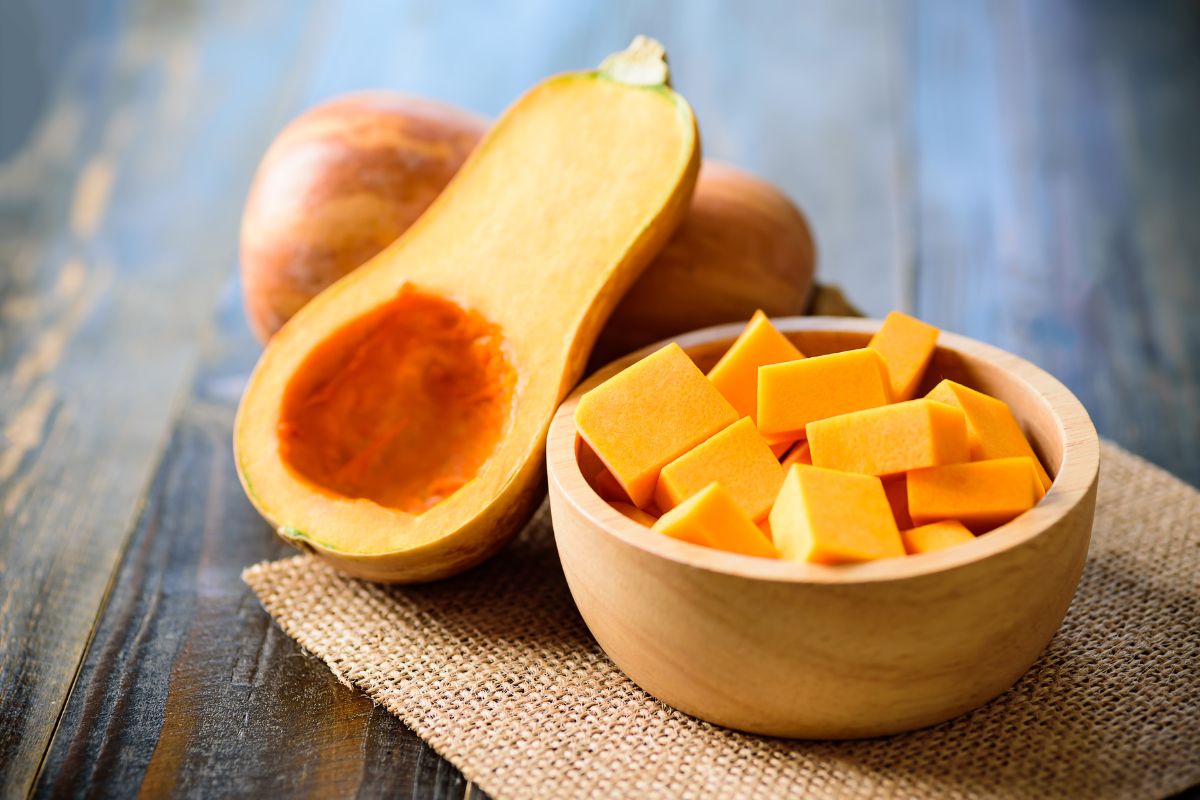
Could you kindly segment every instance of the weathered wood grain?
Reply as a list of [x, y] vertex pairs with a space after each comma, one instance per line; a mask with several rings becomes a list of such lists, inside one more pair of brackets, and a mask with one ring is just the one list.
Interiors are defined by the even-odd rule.
[[86, 787], [106, 787], [153, 796], [398, 796], [462, 798], [467, 783], [395, 718], [358, 693], [339, 685], [322, 662], [305, 654], [271, 622], [239, 575], [247, 564], [292, 553], [248, 505], [237, 479], [229, 443], [235, 404], [256, 349], [243, 323], [235, 292], [226, 294], [217, 330], [178, 419], [40, 776], [38, 796], [70, 795]]
[[913, 33], [915, 224], [918, 245], [916, 307], [924, 318], [1029, 357], [1064, 381], [1083, 401], [1101, 432], [1200, 486], [1200, 327], [1195, 310], [1200, 299], [1200, 229], [1192, 222], [1200, 212], [1200, 89], [1200, 5], [1181, 3], [978, 2], [918, 4]]
[[[0, 173], [0, 258], [0, 431], [0, 748], [0, 795], [22, 795], [30, 784], [54, 728], [162, 443], [172, 410], [191, 370], [219, 286], [234, 262], [239, 201], [258, 153], [228, 144], [267, 135], [282, 121], [271, 98], [288, 93], [290, 64], [256, 53], [256, 40], [269, 35], [280, 49], [294, 49], [315, 24], [296, 6], [240, 15], [240, 44], [203, 36], [211, 15], [227, 18], [239, 4], [200, 8], [122, 2], [90, 7], [22, 2], [4, 6], [0, 51], [10, 53], [10, 42], [28, 39], [40, 62], [24, 64], [10, 79], [41, 66], [48, 93], [32, 120], [2, 114], [7, 154]], [[56, 44], [47, 59], [37, 43], [44, 32], [43, 45]], [[56, 24], [75, 34], [55, 33]]]

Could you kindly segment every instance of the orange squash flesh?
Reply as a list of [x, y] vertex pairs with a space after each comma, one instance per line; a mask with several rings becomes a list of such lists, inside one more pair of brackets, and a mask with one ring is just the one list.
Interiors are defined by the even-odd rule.
[[912, 555], [937, 551], [973, 540], [975, 536], [958, 520], [946, 520], [900, 531], [907, 554]]
[[797, 440], [785, 439], [777, 441], [771, 441], [766, 437], [762, 437], [768, 441], [772, 453], [777, 459], [782, 460], [789, 451], [797, 444]]
[[814, 466], [881, 476], [895, 475], [910, 470], [943, 464], [965, 462], [969, 455], [965, 417], [960, 409], [928, 399], [918, 399], [850, 413], [812, 422], [806, 427]]
[[941, 466], [912, 471], [907, 474], [908, 511], [914, 524], [920, 526], [949, 519], [957, 519], [974, 532], [984, 532], [1007, 522], [1035, 505], [1045, 495], [1029, 457], [1014, 457]]
[[629, 496], [607, 468], [602, 468], [595, 476], [591, 484], [598, 495], [611, 503], [621, 502], [626, 503], [631, 503]]
[[793, 464], [801, 464], [812, 465], [811, 450], [809, 442], [807, 440], [796, 443], [780, 462], [785, 471]]
[[906, 555], [880, 479], [876, 477], [797, 464], [790, 467], [769, 516], [769, 523], [773, 542], [782, 558], [826, 564], [852, 563]]
[[[234, 446], [239, 475], [250, 499], [282, 536], [362, 578], [399, 582], [430, 580], [459, 572], [492, 555], [521, 527], [540, 499], [544, 440], [553, 409], [578, 378], [601, 325], [619, 298], [667, 240], [686, 211], [700, 162], [695, 119], [685, 101], [666, 87], [661, 48], [649, 59], [644, 44], [630, 49], [631, 62], [552, 78], [530, 91], [502, 116], [436, 201], [409, 230], [375, 258], [324, 291], [301, 309], [268, 344], [245, 391], [235, 425]], [[421, 314], [445, 314], [462, 327], [446, 340], [434, 329], [408, 330], [393, 302]], [[415, 379], [421, 359], [442, 360], [443, 377], [453, 388]], [[408, 413], [442, 427], [403, 434]], [[361, 366], [338, 362], [330, 353], [352, 353]], [[323, 380], [338, 398], [320, 402]], [[386, 332], [400, 332], [404, 346], [390, 342]], [[382, 473], [398, 469], [397, 487]], [[384, 326], [375, 339], [368, 332], [374, 324]], [[403, 402], [378, 395], [404, 393]]]
[[783, 469], [750, 418], [744, 417], [662, 468], [655, 491], [655, 504], [664, 511], [668, 511], [715, 480], [725, 487], [748, 515], [757, 522], [766, 517], [784, 475]]
[[894, 310], [887, 317], [878, 332], [873, 336], [868, 345], [882, 356], [887, 366], [891, 395], [894, 403], [911, 399], [915, 394], [936, 347], [939, 329], [920, 320]]
[[755, 312], [743, 331], [708, 374], [710, 380], [734, 407], [740, 416], [748, 416], [753, 420], [757, 420], [757, 394], [758, 370], [760, 366], [805, 358], [804, 354], [773, 326], [764, 313], [760, 310]]
[[998, 399], [945, 378], [925, 396], [929, 399], [939, 401], [962, 409], [966, 417], [971, 459], [977, 461], [1009, 457], [1026, 456], [1030, 458], [1044, 489], [1050, 489], [1051, 479], [1036, 455], [1007, 404]]
[[762, 366], [758, 371], [757, 402], [757, 425], [770, 443], [788, 437], [801, 439], [809, 422], [845, 413], [886, 405], [890, 401], [885, 363], [875, 350], [861, 348], [793, 361]]
[[757, 524], [759, 528], [767, 539], [769, 541], [773, 541], [772, 533], [770, 529], [769, 518], [765, 518], [760, 521]]
[[[708, 377], [728, 406], [755, 401], [760, 423], [747, 415], [697, 444], [698, 422], [714, 428], [721, 417], [686, 354], [675, 342], [646, 357], [583, 396], [576, 410], [577, 429], [611, 454], [641, 465], [629, 473], [640, 485], [657, 470], [654, 502], [666, 512], [653, 527], [668, 536], [742, 553], [741, 546], [719, 541], [725, 533], [742, 542], [750, 521], [770, 540], [781, 558], [828, 564], [842, 564], [937, 551], [972, 539], [1035, 506], [1045, 495], [1044, 472], [1004, 402], [946, 380], [925, 398], [891, 402], [892, 392], [906, 392], [920, 383], [939, 331], [904, 315], [893, 313], [874, 340], [875, 346], [808, 358], [774, 360], [791, 356], [764, 315], [756, 314]], [[881, 349], [889, 351], [893, 364], [904, 365], [909, 385], [892, 385]], [[779, 454], [767, 435], [803, 434], [778, 463]], [[659, 467], [664, 433], [680, 456]], [[1022, 455], [971, 461], [971, 457], [998, 449]], [[757, 370], [756, 392], [748, 392], [746, 378]], [[633, 519], [632, 506], [618, 501], [613, 506]], [[833, 415], [830, 409], [865, 406]], [[585, 444], [581, 453], [597, 458]], [[615, 481], [601, 466], [598, 474]]]
[[913, 528], [913, 523], [908, 510], [907, 487], [907, 479], [905, 475], [898, 475], [882, 479], [885, 492], [897, 525], [902, 530]]
[[280, 455], [291, 468], [312, 483], [346, 497], [361, 498], [410, 513], [421, 513], [453, 493], [473, 477], [500, 437], [509, 409], [515, 376], [502, 351], [497, 327], [445, 300], [405, 289], [391, 302], [347, 325], [315, 349], [296, 371], [285, 392], [278, 427]]
[[[582, 396], [575, 412], [575, 421], [580, 435], [599, 457], [636, 506], [643, 507], [652, 501], [661, 468], [736, 421], [737, 413], [678, 345], [671, 343], [627, 368]], [[670, 414], [663, 415], [664, 403], [669, 403]]]
[[451, 179], [488, 128], [488, 121], [466, 110], [428, 99], [381, 90], [343, 95], [321, 103], [290, 122], [271, 144], [256, 172], [243, 212], [240, 241], [240, 263], [247, 317], [259, 339], [265, 342], [301, 307], [324, 288], [376, 255], [415, 222]]
[[652, 527], [655, 531], [679, 540], [740, 554], [770, 558], [778, 556], [768, 536], [745, 512], [728, 491], [719, 483], [713, 482], [658, 519]]

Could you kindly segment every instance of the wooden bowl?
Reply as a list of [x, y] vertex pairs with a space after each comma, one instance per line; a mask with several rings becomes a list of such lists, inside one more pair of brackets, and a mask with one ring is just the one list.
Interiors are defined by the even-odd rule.
[[[611, 364], [582, 383], [557, 411], [548, 435], [547, 456], [553, 528], [565, 576], [582, 617], [603, 649], [630, 678], [661, 701], [712, 723], [754, 733], [801, 738], [857, 738], [902, 732], [943, 721], [988, 702], [1014, 683], [1039, 656], [1062, 621], [1077, 586], [1088, 549], [1095, 505], [1099, 457], [1098, 437], [1083, 406], [1060, 382], [1025, 360], [965, 337], [944, 332], [926, 378], [926, 390], [945, 376], [1003, 399], [1010, 405], [1055, 480], [1044, 500], [1027, 513], [971, 542], [939, 552], [848, 566], [827, 566], [740, 556], [672, 540], [626, 518], [593, 492], [578, 468], [574, 410], [581, 394], [660, 346], [654, 345]], [[880, 322], [860, 319], [800, 317], [774, 321], [805, 354], [814, 355], [864, 346]], [[704, 329], [675, 340], [707, 371], [741, 330], [741, 324]]]

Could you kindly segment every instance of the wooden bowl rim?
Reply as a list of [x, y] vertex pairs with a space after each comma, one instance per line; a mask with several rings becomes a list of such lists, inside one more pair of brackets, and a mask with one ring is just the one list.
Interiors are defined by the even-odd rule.
[[[607, 364], [579, 384], [557, 409], [549, 429], [546, 449], [548, 478], [554, 490], [596, 528], [646, 553], [694, 568], [735, 577], [787, 583], [848, 584], [909, 579], [967, 566], [1027, 543], [1063, 520], [1084, 498], [1097, 479], [1099, 467], [1099, 439], [1090, 418], [1080, 401], [1058, 380], [1034, 364], [1001, 349], [958, 334], [941, 331], [937, 347], [989, 361], [1040, 397], [1051, 413], [1063, 448], [1063, 459], [1050, 490], [1036, 507], [973, 541], [943, 551], [851, 565], [832, 566], [738, 555], [679, 541], [654, 532], [620, 513], [595, 493], [581, 473], [575, 455], [574, 411], [582, 394], [630, 364], [674, 340], [685, 350], [723, 340], [731, 341], [744, 329], [744, 322], [706, 328], [658, 342]], [[835, 317], [785, 317], [771, 320], [782, 333], [821, 331], [873, 334], [883, 322], [874, 319]]]

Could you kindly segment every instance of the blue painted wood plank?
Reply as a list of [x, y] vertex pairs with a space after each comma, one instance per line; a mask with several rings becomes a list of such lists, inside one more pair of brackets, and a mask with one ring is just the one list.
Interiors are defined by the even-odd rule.
[[1200, 140], [1193, 135], [1200, 118], [1200, 49], [1187, 45], [1200, 35], [1194, 4], [920, 3], [914, 33], [915, 222], [918, 260], [916, 310], [933, 322], [997, 344], [1035, 361], [1062, 379], [1082, 399], [1102, 433], [1200, 485], [1200, 364], [1200, 317], [1195, 312], [1200, 286], [1200, 244], [1192, 221], [1200, 209]]
[[[0, 169], [0, 230], [5, 237], [0, 302], [0, 572], [0, 795], [24, 795], [47, 747], [163, 442], [178, 397], [186, 388], [218, 290], [233, 266], [240, 199], [259, 154], [238, 144], [253, 131], [274, 129], [283, 121], [272, 114], [271, 99], [288, 90], [291, 62], [267, 58], [259, 44], [268, 35], [282, 50], [298, 47], [311, 28], [300, 5], [242, 13], [231, 33], [208, 26], [240, 5], [158, 7], [158, 3], [114, 3], [77, 9], [82, 18], [56, 16], [39, 3], [4, 4], [8, 15], [23, 7], [37, 24], [83, 25], [77, 38], [46, 34], [45, 41], [74, 41], [68, 49], [48, 54], [42, 79], [53, 89], [31, 124], [14, 125], [9, 154]], [[4, 28], [4, 52], [19, 30]]]

